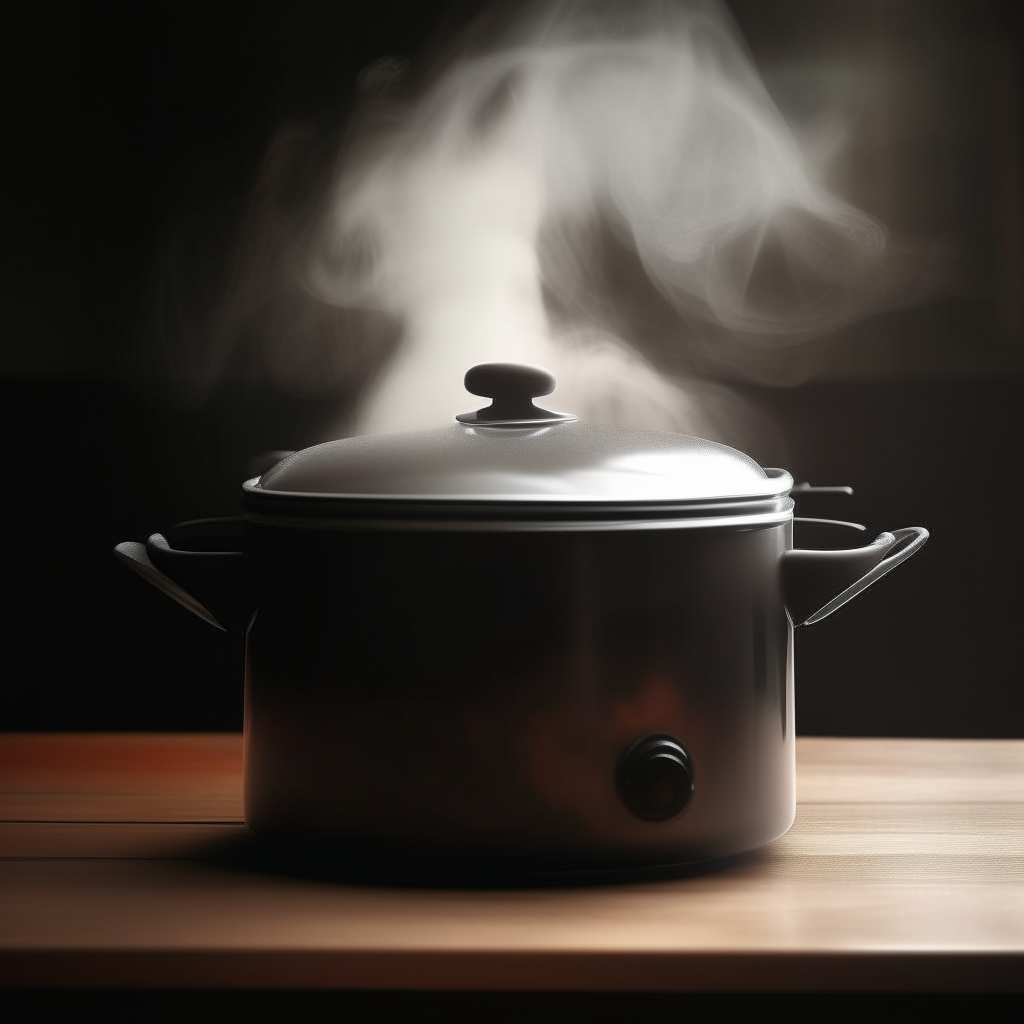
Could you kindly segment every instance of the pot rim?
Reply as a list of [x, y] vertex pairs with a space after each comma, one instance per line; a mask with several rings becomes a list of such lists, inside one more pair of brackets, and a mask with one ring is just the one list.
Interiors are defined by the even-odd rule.
[[312, 520], [342, 528], [382, 528], [387, 521], [404, 524], [399, 528], [408, 529], [413, 522], [432, 524], [434, 529], [443, 528], [438, 524], [451, 524], [451, 528], [462, 529], [474, 522], [497, 528], [537, 529], [554, 524], [574, 524], [579, 528], [609, 528], [614, 522], [623, 526], [637, 524], [696, 525], [726, 520], [731, 524], [780, 521], [792, 517], [794, 502], [789, 495], [795, 482], [785, 469], [765, 468], [766, 476], [778, 484], [771, 495], [709, 497], [693, 500], [620, 499], [574, 495], [540, 494], [475, 496], [424, 494], [355, 494], [270, 490], [262, 488], [260, 476], [243, 482], [241, 504], [247, 520], [299, 525]]
[[688, 529], [751, 528], [781, 524], [792, 519], [792, 509], [783, 511], [712, 517], [647, 520], [559, 520], [549, 521], [511, 520], [420, 520], [413, 519], [371, 520], [273, 516], [256, 514], [246, 516], [246, 522], [261, 526], [295, 529], [321, 530], [440, 532], [614, 532]]
[[306, 529], [431, 531], [489, 531], [498, 532], [638, 530], [753, 527], [791, 521], [795, 503], [788, 494], [792, 479], [783, 470], [770, 470], [789, 483], [775, 498], [729, 498], [696, 502], [585, 500], [552, 497], [486, 500], [429, 496], [355, 495], [268, 491], [261, 488], [257, 477], [243, 484], [242, 508], [246, 521], [257, 525]]

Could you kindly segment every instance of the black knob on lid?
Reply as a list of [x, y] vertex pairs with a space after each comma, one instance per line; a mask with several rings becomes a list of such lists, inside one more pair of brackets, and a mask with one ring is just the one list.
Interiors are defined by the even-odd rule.
[[640, 737], [629, 746], [620, 758], [616, 773], [616, 784], [620, 797], [627, 808], [640, 819], [653, 822], [664, 821], [674, 817], [684, 809], [692, 796], [694, 785], [692, 762], [687, 750], [677, 738], [667, 733], [650, 733]]
[[470, 393], [493, 399], [492, 404], [475, 412], [460, 414], [456, 417], [460, 422], [491, 426], [538, 426], [577, 419], [572, 415], [548, 411], [534, 405], [532, 399], [549, 394], [555, 389], [556, 379], [551, 372], [542, 367], [529, 364], [496, 362], [479, 364], [471, 368], [465, 375], [465, 387]]

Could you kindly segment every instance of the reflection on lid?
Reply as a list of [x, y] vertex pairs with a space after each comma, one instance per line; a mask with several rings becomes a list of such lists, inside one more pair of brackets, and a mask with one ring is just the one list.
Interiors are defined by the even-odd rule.
[[540, 500], [698, 501], [713, 498], [763, 497], [786, 492], [791, 482], [787, 476], [770, 478], [753, 459], [725, 445], [685, 435], [623, 429], [574, 421], [539, 429], [491, 429], [459, 425], [414, 433], [363, 436], [330, 442], [296, 453], [264, 474], [259, 488], [271, 492], [401, 498], [444, 497], [453, 500]]

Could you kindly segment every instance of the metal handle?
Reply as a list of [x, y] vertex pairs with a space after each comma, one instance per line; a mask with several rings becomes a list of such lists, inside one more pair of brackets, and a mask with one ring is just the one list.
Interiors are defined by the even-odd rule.
[[219, 622], [207, 608], [173, 580], [154, 566], [148, 555], [146, 546], [140, 542], [128, 541], [117, 544], [113, 552], [117, 558], [158, 590], [201, 619], [220, 630], [225, 631], [225, 627]]
[[811, 625], [829, 616], [883, 576], [911, 557], [925, 544], [929, 537], [929, 532], [923, 527], [910, 527], [896, 530], [891, 535], [896, 543], [886, 546], [887, 552], [875, 566], [808, 618], [804, 620], [803, 625]]
[[793, 497], [826, 495], [827, 496], [842, 496], [847, 497], [852, 496], [854, 492], [852, 487], [847, 485], [813, 485], [807, 482], [801, 482], [794, 485], [790, 492]]
[[124, 542], [116, 546], [115, 554], [122, 562], [163, 593], [211, 625], [231, 633], [244, 633], [253, 611], [242, 538], [244, 524], [240, 517], [189, 521], [169, 530], [170, 542], [161, 534], [151, 534], [145, 545], [135, 542]]
[[870, 544], [859, 548], [835, 550], [818, 550], [796, 549], [784, 553], [782, 566], [783, 582], [786, 604], [795, 626], [812, 625], [826, 618], [918, 551], [929, 538], [928, 530], [920, 527], [911, 527], [881, 534]]

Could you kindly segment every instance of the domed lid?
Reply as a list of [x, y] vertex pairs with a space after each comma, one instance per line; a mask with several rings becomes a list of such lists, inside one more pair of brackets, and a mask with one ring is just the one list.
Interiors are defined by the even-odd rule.
[[502, 505], [510, 512], [540, 503], [548, 509], [634, 505], [747, 505], [785, 497], [794, 482], [786, 472], [762, 469], [753, 459], [725, 445], [689, 436], [584, 423], [573, 416], [537, 408], [531, 400], [554, 390], [554, 376], [541, 368], [519, 364], [483, 364], [468, 371], [465, 384], [472, 393], [493, 398], [491, 406], [459, 416], [451, 426], [425, 431], [352, 437], [311, 447], [288, 457], [245, 487], [248, 499], [326, 499], [336, 502], [447, 503], [454, 510], [467, 504]]

